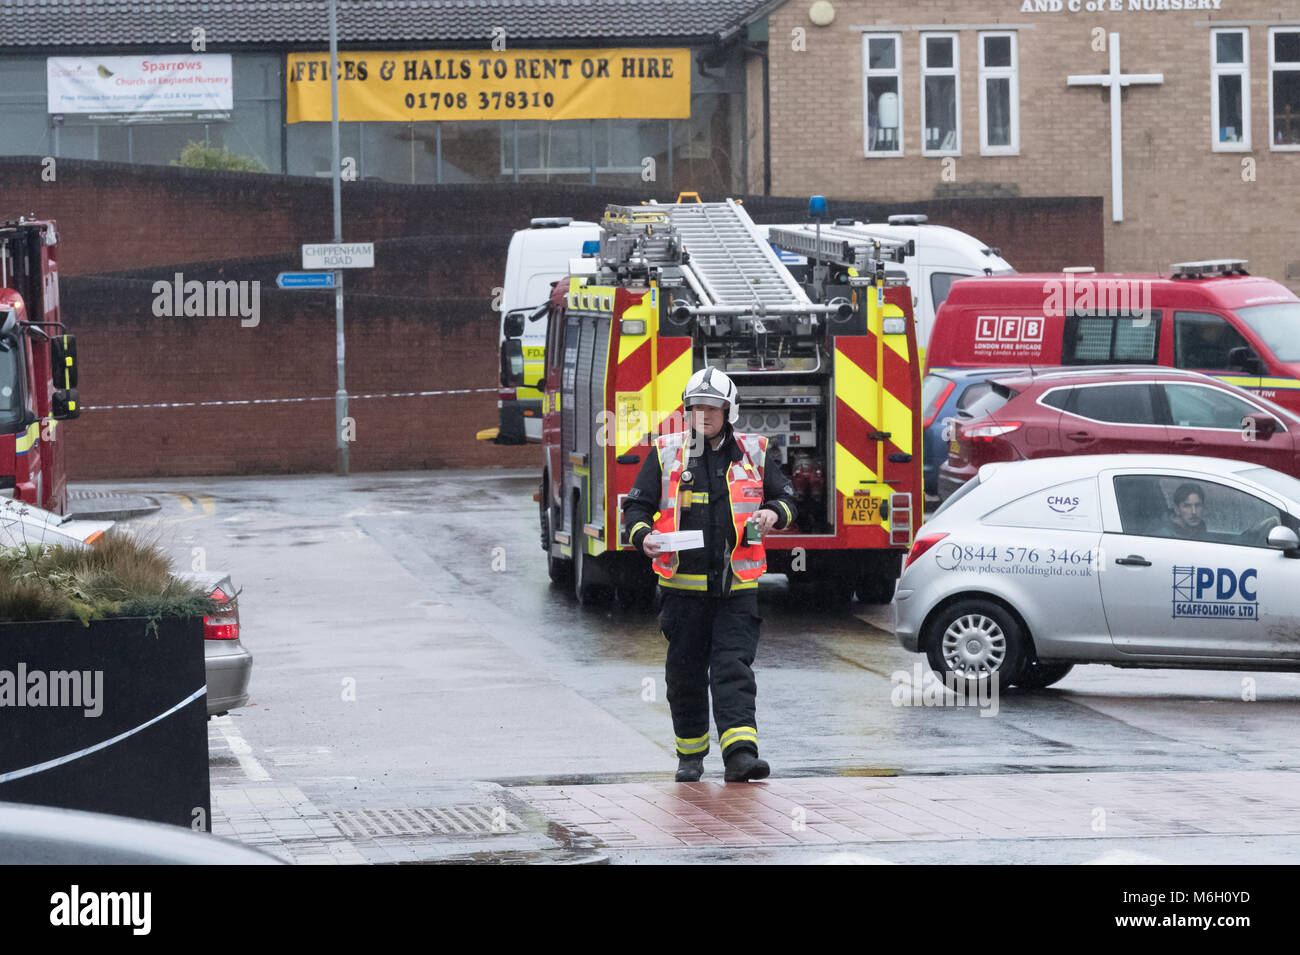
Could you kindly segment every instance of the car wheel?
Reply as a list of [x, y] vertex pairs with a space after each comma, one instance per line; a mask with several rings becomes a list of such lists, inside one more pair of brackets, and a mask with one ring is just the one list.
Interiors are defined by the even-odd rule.
[[937, 675], [953, 683], [956, 690], [974, 691], [984, 680], [997, 679], [999, 689], [1015, 684], [1025, 665], [1027, 637], [1018, 623], [1003, 607], [989, 600], [965, 599], [951, 605], [941, 612], [930, 626], [926, 649], [928, 660]]
[[566, 586], [570, 580], [573, 568], [572, 561], [554, 555], [553, 551], [550, 521], [550, 510], [547, 505], [548, 491], [544, 477], [542, 485], [539, 507], [542, 546], [546, 554], [548, 574], [552, 582]]
[[1045, 664], [1035, 661], [1026, 667], [1015, 685], [1020, 688], [1027, 690], [1034, 690], [1043, 689], [1060, 681], [1072, 670], [1074, 665], [1069, 663], [1053, 663]]

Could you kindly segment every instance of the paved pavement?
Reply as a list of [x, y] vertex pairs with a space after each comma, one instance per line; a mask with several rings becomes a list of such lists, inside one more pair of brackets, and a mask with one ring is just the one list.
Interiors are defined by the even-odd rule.
[[993, 719], [971, 708], [903, 705], [896, 692], [918, 662], [889, 635], [889, 608], [856, 605], [846, 613], [799, 603], [778, 578], [762, 585], [758, 725], [775, 777], [763, 783], [723, 786], [716, 749], [699, 784], [673, 784], [672, 736], [662, 686], [663, 645], [652, 614], [578, 608], [568, 594], [548, 583], [536, 537], [533, 476], [525, 472], [442, 472], [375, 475], [167, 480], [126, 488], [92, 484], [84, 490], [149, 496], [161, 510], [131, 523], [159, 535], [185, 567], [195, 560], [236, 573], [245, 641], [255, 656], [251, 704], [209, 724], [214, 831], [300, 863], [784, 861], [807, 862], [1300, 862], [1299, 757], [1294, 731], [1300, 674], [1077, 669], [1052, 691], [1004, 695]]

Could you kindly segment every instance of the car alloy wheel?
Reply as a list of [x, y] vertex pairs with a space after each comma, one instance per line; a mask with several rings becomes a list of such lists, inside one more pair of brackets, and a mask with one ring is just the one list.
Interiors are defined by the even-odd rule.
[[1007, 642], [1005, 634], [997, 622], [981, 614], [967, 614], [950, 623], [942, 635], [942, 655], [950, 670], [968, 678], [977, 678], [1001, 669], [1006, 660]]
[[993, 679], [1002, 690], [1015, 684], [1032, 655], [1030, 639], [1016, 619], [1001, 605], [991, 600], [972, 598], [958, 600], [947, 607], [927, 624], [927, 636], [924, 645], [932, 670], [947, 682], [956, 684], [953, 689], [972, 690]]

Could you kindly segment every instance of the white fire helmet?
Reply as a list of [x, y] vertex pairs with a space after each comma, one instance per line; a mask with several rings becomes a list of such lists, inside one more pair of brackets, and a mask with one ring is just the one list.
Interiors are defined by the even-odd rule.
[[738, 401], [738, 390], [727, 374], [710, 367], [693, 374], [683, 393], [683, 405], [688, 410], [693, 404], [702, 404], [729, 408], [728, 420], [733, 426], [739, 418]]

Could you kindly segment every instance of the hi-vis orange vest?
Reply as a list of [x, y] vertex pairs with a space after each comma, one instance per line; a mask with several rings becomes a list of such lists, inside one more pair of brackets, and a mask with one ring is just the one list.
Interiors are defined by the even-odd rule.
[[[766, 571], [765, 549], [762, 543], [744, 544], [745, 523], [762, 505], [764, 493], [764, 466], [768, 440], [765, 436], [733, 433], [742, 453], [742, 459], [728, 466], [727, 485], [737, 542], [731, 556], [731, 568], [740, 581], [754, 581]], [[655, 441], [661, 468], [661, 495], [654, 530], [663, 534], [679, 530], [679, 493], [689, 432], [679, 432], [658, 437]], [[652, 560], [653, 571], [664, 579], [673, 578], [679, 562], [677, 551], [669, 551]]]

